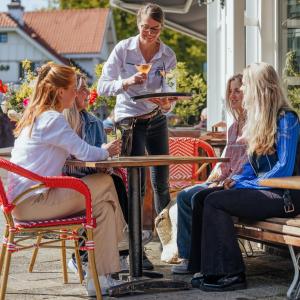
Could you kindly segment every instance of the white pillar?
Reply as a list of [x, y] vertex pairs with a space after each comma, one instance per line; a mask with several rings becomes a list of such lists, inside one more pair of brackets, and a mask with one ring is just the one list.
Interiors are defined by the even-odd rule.
[[[224, 43], [222, 43], [222, 31], [224, 28], [222, 25], [222, 14], [220, 6], [219, 1], [215, 1], [207, 5], [207, 86], [207, 100], [208, 122], [207, 126], [210, 130], [212, 125], [216, 123], [222, 119], [222, 101], [221, 97], [222, 89], [221, 85], [223, 80], [224, 68], [224, 56], [225, 54]], [[223, 45], [223, 51], [221, 50]]]

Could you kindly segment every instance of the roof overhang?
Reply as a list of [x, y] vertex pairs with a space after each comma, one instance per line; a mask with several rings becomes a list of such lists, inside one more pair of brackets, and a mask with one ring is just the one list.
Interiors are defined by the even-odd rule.
[[[165, 13], [166, 20], [165, 23], [166, 27], [170, 28], [174, 30], [182, 33], [202, 41], [206, 43], [206, 28], [207, 24], [206, 19], [206, 5], [200, 6], [199, 7], [198, 0], [161, 0], [152, 2], [159, 4], [162, 8]], [[144, 3], [138, 0], [110, 0], [110, 5], [121, 9], [130, 13], [136, 14], [136, 12]]]

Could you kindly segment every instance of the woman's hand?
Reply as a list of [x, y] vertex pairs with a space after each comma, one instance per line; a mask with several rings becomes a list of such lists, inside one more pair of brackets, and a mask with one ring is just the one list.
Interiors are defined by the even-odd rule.
[[218, 186], [219, 184], [220, 183], [216, 181], [211, 183], [208, 185], [208, 188], [213, 188]]
[[224, 180], [223, 185], [223, 186], [225, 190], [229, 189], [235, 185], [235, 181], [233, 179], [229, 178], [228, 178]]
[[102, 145], [102, 148], [106, 149], [109, 153], [109, 157], [112, 157], [120, 154], [121, 148], [121, 141], [120, 139], [116, 139], [111, 142]]
[[169, 111], [171, 107], [172, 102], [173, 102], [177, 100], [177, 97], [166, 97], [162, 98], [151, 98], [150, 101], [155, 104], [159, 106], [163, 111]]
[[147, 78], [147, 74], [139, 72], [138, 72], [132, 76], [128, 78], [123, 80], [123, 89], [126, 90], [127, 90], [129, 86], [135, 85], [139, 85], [143, 84], [146, 80]]

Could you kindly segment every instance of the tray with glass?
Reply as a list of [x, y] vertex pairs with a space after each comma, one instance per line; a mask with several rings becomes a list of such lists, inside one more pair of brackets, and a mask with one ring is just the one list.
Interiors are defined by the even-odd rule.
[[160, 93], [151, 93], [135, 96], [134, 95], [131, 99], [134, 101], [140, 101], [147, 100], [151, 101], [152, 99], [165, 100], [173, 101], [182, 100], [187, 100], [191, 99], [192, 95], [192, 93], [174, 92], [164, 92]]

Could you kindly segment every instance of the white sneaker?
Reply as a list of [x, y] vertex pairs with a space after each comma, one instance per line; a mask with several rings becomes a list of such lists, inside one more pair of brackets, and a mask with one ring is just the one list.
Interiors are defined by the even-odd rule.
[[[78, 268], [76, 260], [75, 261], [72, 257], [68, 262], [68, 269], [72, 271], [76, 274], [78, 274]], [[86, 275], [87, 264], [86, 262], [82, 262], [82, 270], [83, 276], [85, 279]]]
[[191, 272], [188, 270], [188, 266], [189, 260], [187, 259], [182, 259], [180, 263], [176, 265], [172, 266], [171, 271], [174, 274], [188, 274]]
[[[101, 289], [101, 294], [104, 295], [108, 295], [108, 289], [115, 286], [119, 285], [126, 282], [120, 280], [116, 280], [111, 277], [111, 275], [103, 276], [105, 275], [101, 276], [98, 276]], [[94, 282], [92, 278], [89, 278], [87, 281], [86, 290], [87, 288], [87, 295], [90, 297], [94, 297], [96, 296], [96, 292]]]

